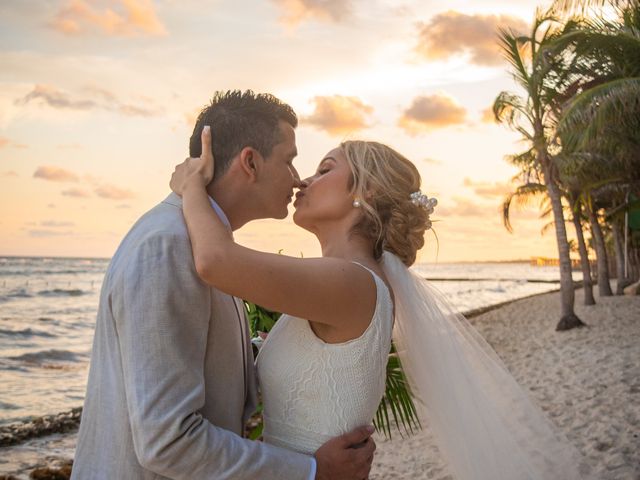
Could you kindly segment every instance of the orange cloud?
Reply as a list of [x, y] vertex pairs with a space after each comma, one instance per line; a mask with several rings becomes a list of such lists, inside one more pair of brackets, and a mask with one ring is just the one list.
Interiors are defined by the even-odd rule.
[[11, 170], [13, 171], [5, 171], [2, 175], [2, 177], [19, 177], [19, 176], [16, 171]]
[[421, 160], [423, 161], [423, 162], [430, 165], [438, 166], [443, 165], [443, 162], [440, 160], [428, 157]]
[[48, 105], [54, 108], [63, 109], [86, 110], [95, 108], [99, 105], [93, 100], [85, 99], [74, 99], [69, 95], [51, 86], [38, 84], [34, 89], [21, 99], [16, 100], [16, 104], [21, 105], [25, 105], [35, 100], [39, 99], [43, 101]]
[[492, 106], [488, 107], [481, 112], [482, 115], [481, 120], [484, 123], [496, 123], [496, 121]]
[[77, 198], [86, 198], [90, 197], [90, 193], [85, 190], [77, 188], [73, 188], [62, 191], [61, 194], [64, 196], [72, 197]]
[[406, 110], [398, 121], [398, 125], [411, 135], [415, 135], [419, 133], [452, 125], [464, 123], [466, 116], [466, 110], [450, 97], [442, 94], [433, 94], [435, 95], [417, 97], [413, 101], [412, 105]]
[[28, 148], [28, 146], [24, 144], [20, 144], [12, 141], [9, 139], [5, 137], [0, 137], [0, 149], [3, 148], [11, 146], [11, 147], [16, 148], [25, 149], [23, 148]]
[[345, 134], [368, 127], [367, 121], [366, 117], [373, 112], [373, 108], [365, 104], [357, 97], [350, 97], [338, 95], [328, 97], [318, 96], [312, 98], [316, 108], [311, 115], [302, 118], [302, 121], [307, 123], [321, 130], [327, 131], [332, 134]]
[[118, 200], [130, 199], [135, 197], [135, 195], [132, 191], [124, 189], [111, 185], [106, 185], [106, 184], [96, 188], [94, 191], [99, 197], [107, 199]]
[[40, 101], [52, 108], [60, 109], [81, 110], [107, 110], [127, 116], [139, 116], [148, 117], [160, 114], [158, 110], [136, 105], [128, 104], [123, 103], [117, 99], [115, 95], [105, 90], [92, 87], [84, 88], [84, 95], [73, 95], [49, 85], [37, 84], [31, 92], [14, 102], [16, 105], [26, 105], [35, 101]]
[[55, 166], [41, 166], [36, 169], [33, 175], [34, 178], [39, 178], [50, 181], [61, 182], [78, 182], [78, 176], [72, 172]]
[[498, 28], [509, 28], [517, 32], [527, 31], [528, 27], [525, 21], [518, 18], [506, 15], [468, 15], [453, 11], [448, 11], [435, 16], [427, 23], [419, 23], [419, 40], [416, 50], [420, 55], [429, 60], [439, 60], [466, 53], [470, 54], [472, 63], [491, 66], [499, 65], [503, 62], [497, 38]]
[[280, 20], [288, 26], [295, 26], [305, 20], [310, 19], [339, 22], [348, 16], [352, 10], [351, 0], [271, 0], [284, 12]]
[[503, 197], [512, 191], [512, 187], [506, 183], [497, 182], [493, 183], [485, 182], [475, 182], [465, 176], [463, 183], [464, 186], [472, 188], [476, 194], [482, 197], [489, 198]]
[[69, 236], [74, 234], [71, 230], [64, 231], [47, 229], [32, 229], [28, 231], [29, 236], [39, 238], [45, 237], [62, 236]]
[[110, 2], [113, 8], [108, 7], [101, 10], [84, 0], [70, 0], [58, 12], [49, 24], [54, 30], [67, 35], [76, 35], [97, 32], [112, 36], [123, 36], [144, 35], [157, 36], [167, 34], [166, 29], [156, 14], [152, 0], [111, 0]]
[[46, 220], [48, 221], [44, 221], [40, 222], [40, 226], [45, 227], [50, 227], [54, 228], [65, 227], [74, 226], [76, 225], [72, 222], [64, 221]]
[[442, 203], [436, 207], [436, 213], [439, 218], [450, 216], [469, 217], [487, 217], [496, 215], [497, 209], [497, 205], [494, 207], [488, 207], [466, 198], [460, 197], [454, 197], [454, 204], [442, 205]]

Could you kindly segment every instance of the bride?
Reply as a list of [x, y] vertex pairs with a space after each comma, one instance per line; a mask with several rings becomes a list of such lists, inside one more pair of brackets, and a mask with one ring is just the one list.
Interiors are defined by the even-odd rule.
[[386, 363], [393, 333], [400, 359], [417, 401], [420, 416], [433, 433], [457, 480], [588, 479], [590, 470], [576, 450], [555, 429], [513, 379], [495, 353], [465, 319], [453, 311], [441, 295], [409, 270], [422, 246], [436, 201], [420, 192], [420, 176], [414, 164], [389, 147], [376, 142], [348, 141], [329, 152], [320, 162], [314, 175], [300, 182], [293, 166], [289, 167], [299, 187], [294, 204], [294, 223], [316, 235], [322, 249], [322, 258], [301, 259], [255, 251], [236, 244], [231, 233], [213, 211], [205, 188], [214, 176], [210, 129], [203, 129], [201, 159], [189, 159], [176, 167], [170, 185], [183, 199], [183, 211], [190, 235], [196, 268], [203, 281], [227, 293], [285, 314], [271, 331], [256, 361], [264, 402], [264, 441], [311, 455], [328, 439], [371, 422], [384, 392]]

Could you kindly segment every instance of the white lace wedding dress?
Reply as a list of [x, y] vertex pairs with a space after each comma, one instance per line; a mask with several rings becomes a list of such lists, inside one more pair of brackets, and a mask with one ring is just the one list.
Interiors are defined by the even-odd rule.
[[[262, 391], [264, 426], [263, 437], [266, 442], [306, 454], [313, 454], [325, 441], [363, 425], [370, 425], [385, 390], [386, 367], [390, 348], [393, 323], [393, 307], [389, 291], [384, 281], [368, 268], [375, 280], [377, 295], [375, 310], [371, 322], [365, 332], [358, 338], [339, 344], [325, 343], [314, 334], [308, 321], [284, 314], [275, 325], [261, 349], [257, 359], [257, 368]], [[329, 301], [326, 308], [332, 308]]]

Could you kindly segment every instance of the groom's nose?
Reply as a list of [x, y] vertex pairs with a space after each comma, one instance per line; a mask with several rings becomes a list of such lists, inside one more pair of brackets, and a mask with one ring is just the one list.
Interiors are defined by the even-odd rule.
[[303, 188], [303, 186], [306, 186], [305, 181], [301, 180], [298, 172], [296, 168], [292, 165], [291, 168], [291, 172], [294, 182], [293, 188]]
[[296, 177], [295, 180], [294, 184], [294, 188], [301, 189], [306, 188], [308, 185], [306, 181], [307, 180], [302, 180], [298, 177]]

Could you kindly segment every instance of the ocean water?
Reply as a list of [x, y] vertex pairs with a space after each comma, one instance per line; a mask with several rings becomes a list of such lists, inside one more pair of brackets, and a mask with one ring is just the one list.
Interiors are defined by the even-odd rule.
[[[101, 284], [109, 259], [30, 258], [0, 257], [0, 425], [23, 421], [33, 417], [57, 413], [82, 406]], [[480, 263], [472, 264], [418, 264], [415, 271], [428, 278], [438, 279], [433, 282], [462, 312], [558, 288], [559, 271], [557, 267], [532, 267], [525, 263], [501, 264]], [[574, 280], [580, 280], [580, 276], [574, 274]]]

